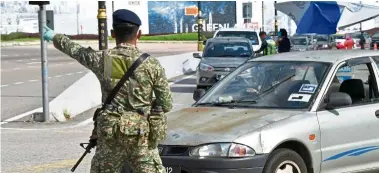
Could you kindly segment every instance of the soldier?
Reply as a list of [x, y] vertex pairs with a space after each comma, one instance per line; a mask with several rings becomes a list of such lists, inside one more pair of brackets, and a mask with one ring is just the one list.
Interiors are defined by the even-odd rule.
[[[157, 59], [153, 57], [149, 57], [135, 70], [133, 74], [125, 83], [116, 96], [111, 106], [100, 114], [97, 118], [97, 124], [96, 131], [94, 130], [89, 142], [96, 142], [96, 152], [92, 160], [91, 167], [91, 173], [112, 173], [119, 172], [124, 164], [128, 163], [131, 167], [134, 173], [162, 173], [166, 172], [159, 155], [158, 150], [156, 145], [151, 145], [150, 136], [154, 134], [145, 135], [153, 129], [144, 115], [149, 114], [153, 101], [153, 94], [155, 94], [155, 104], [160, 105], [164, 113], [169, 112], [172, 108], [172, 98], [168, 82], [163, 68]], [[61, 34], [56, 34], [50, 29], [45, 26], [44, 38], [49, 41], [53, 41], [55, 48], [75, 59], [80, 63], [95, 73], [101, 84], [103, 103], [107, 96], [131, 65], [142, 53], [136, 46], [137, 39], [139, 39], [141, 35], [139, 28], [141, 21], [137, 15], [129, 10], [122, 9], [113, 12], [113, 29], [111, 33], [117, 45], [114, 49], [106, 50], [104, 56], [102, 55], [103, 51], [96, 51], [90, 48], [85, 48], [78, 44], [73, 42], [67, 37]], [[166, 125], [163, 122], [161, 125], [167, 127]]]

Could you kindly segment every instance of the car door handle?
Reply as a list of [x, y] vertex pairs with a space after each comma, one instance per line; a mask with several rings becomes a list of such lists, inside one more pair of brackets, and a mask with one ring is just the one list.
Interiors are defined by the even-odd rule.
[[375, 115], [378, 119], [379, 117], [379, 111], [378, 109], [375, 113]]

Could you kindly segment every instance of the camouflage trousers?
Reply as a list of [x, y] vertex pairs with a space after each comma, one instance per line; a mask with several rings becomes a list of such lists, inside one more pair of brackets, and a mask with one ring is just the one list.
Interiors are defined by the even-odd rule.
[[149, 147], [148, 144], [149, 124], [146, 118], [136, 113], [130, 112], [126, 112], [121, 115], [118, 113], [107, 112], [100, 115], [97, 119], [97, 134], [98, 138], [97, 142], [96, 151], [91, 163], [91, 169], [90, 173], [120, 173], [122, 168], [126, 163], [130, 166], [134, 173], [166, 173], [165, 169], [162, 165], [161, 159], [159, 155], [157, 147]]

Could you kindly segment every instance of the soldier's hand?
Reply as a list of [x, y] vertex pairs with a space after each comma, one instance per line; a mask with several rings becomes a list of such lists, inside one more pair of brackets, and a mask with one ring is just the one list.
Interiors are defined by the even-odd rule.
[[89, 141], [90, 145], [92, 146], [96, 146], [97, 144], [97, 138], [91, 138]]
[[44, 40], [48, 41], [52, 41], [54, 36], [55, 36], [55, 32], [53, 30], [46, 26], [44, 26], [44, 31], [43, 36]]

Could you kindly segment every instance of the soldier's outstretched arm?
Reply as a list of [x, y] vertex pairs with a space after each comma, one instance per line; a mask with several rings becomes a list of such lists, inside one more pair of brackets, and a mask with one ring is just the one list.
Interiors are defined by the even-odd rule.
[[56, 34], [53, 38], [53, 43], [55, 47], [56, 48], [66, 54], [72, 58], [76, 59], [80, 64], [84, 65], [84, 66], [92, 71], [98, 71], [99, 66], [100, 64], [100, 60], [102, 56], [100, 51], [96, 51], [89, 47], [87, 48], [80, 45], [72, 41], [66, 36], [62, 34]]
[[150, 70], [152, 71], [151, 72], [153, 80], [153, 89], [156, 99], [156, 104], [162, 106], [164, 112], [168, 112], [172, 110], [172, 104], [173, 100], [168, 81], [166, 77], [164, 68], [162, 67], [160, 63], [156, 58], [152, 57], [151, 56], [148, 60], [149, 71]]

